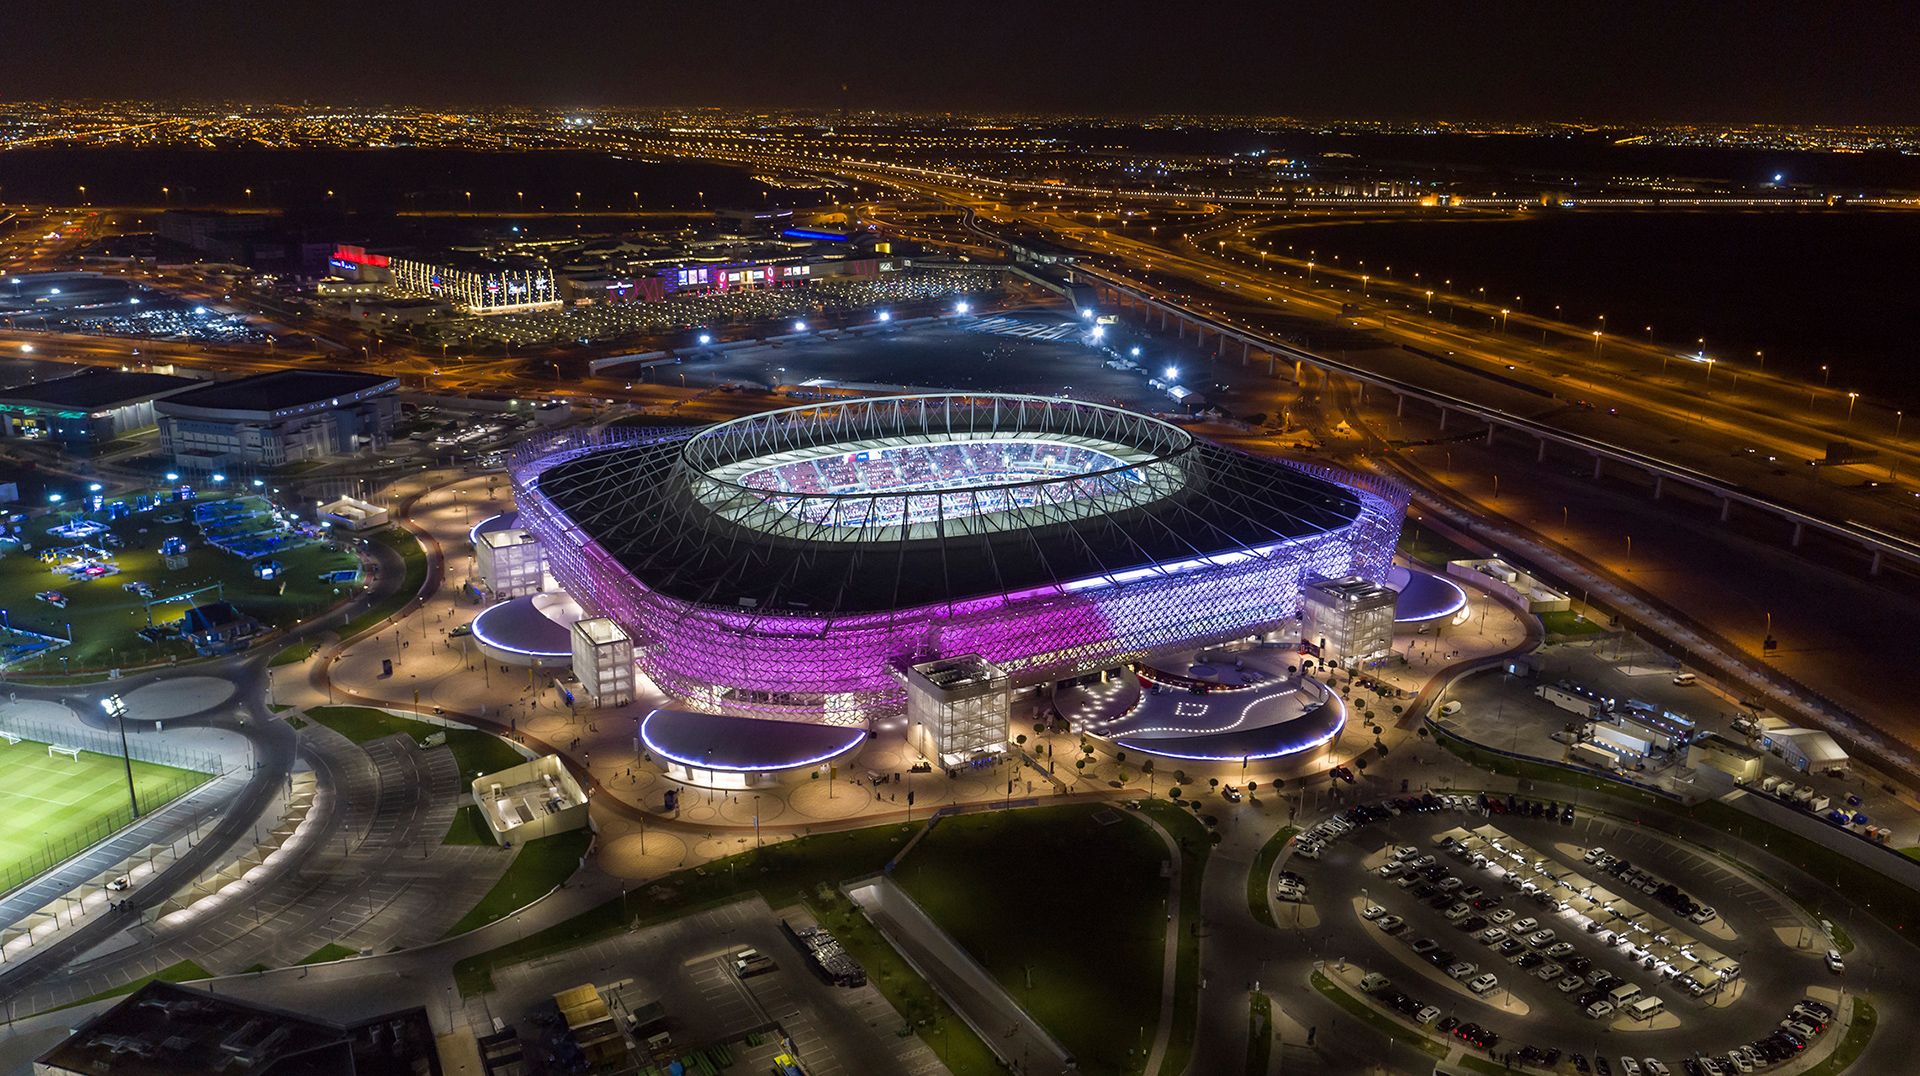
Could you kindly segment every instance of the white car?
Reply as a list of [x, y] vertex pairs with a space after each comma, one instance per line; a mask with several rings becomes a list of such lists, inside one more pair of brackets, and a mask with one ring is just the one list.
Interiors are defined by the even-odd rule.
[[1697, 924], [1704, 924], [1710, 922], [1718, 916], [1716, 910], [1710, 906], [1699, 905], [1689, 918], [1693, 922]]
[[1512, 929], [1516, 934], [1524, 935], [1538, 929], [1538, 920], [1533, 917], [1526, 917], [1513, 924]]
[[1614, 1007], [1611, 1002], [1603, 999], [1595, 1002], [1585, 1008], [1585, 1015], [1592, 1019], [1602, 1019], [1612, 1014]]
[[1838, 950], [1830, 949], [1826, 952], [1825, 963], [1829, 970], [1835, 974], [1840, 974], [1844, 972], [1844, 962]]
[[1491, 922], [1498, 924], [1505, 924], [1513, 920], [1517, 914], [1512, 908], [1499, 908], [1490, 913], [1489, 918]]
[[1478, 995], [1483, 995], [1494, 989], [1497, 985], [1497, 977], [1491, 973], [1485, 973], [1467, 982], [1468, 989]]
[[1376, 921], [1376, 926], [1384, 932], [1390, 934], [1394, 934], [1405, 929], [1404, 919], [1396, 915], [1386, 915]]
[[1586, 983], [1582, 977], [1575, 975], [1567, 975], [1556, 982], [1556, 989], [1562, 993], [1572, 993], [1585, 987]]
[[1424, 1025], [1430, 1025], [1440, 1018], [1442, 1012], [1438, 1007], [1430, 1006], [1424, 1006], [1418, 1010], [1414, 1017], [1417, 1024]]
[[1282, 902], [1300, 903], [1305, 901], [1307, 897], [1307, 889], [1305, 885], [1289, 880], [1284, 880], [1276, 887], [1276, 898]]
[[1295, 847], [1294, 855], [1309, 860], [1316, 860], [1320, 857], [1322, 850], [1321, 844], [1316, 843], [1306, 843]]
[[1370, 921], [1378, 919], [1386, 914], [1386, 910], [1382, 906], [1369, 904], [1361, 911], [1362, 918]]
[[1484, 929], [1476, 936], [1482, 945], [1496, 945], [1508, 937], [1508, 932], [1503, 928], [1495, 926]]
[[1631, 1057], [1622, 1055], [1619, 1059], [1619, 1066], [1623, 1076], [1641, 1076], [1642, 1070], [1638, 1061]]
[[1457, 980], [1462, 980], [1474, 976], [1478, 970], [1476, 965], [1470, 962], [1458, 961], [1446, 968], [1446, 974]]
[[1670, 1069], [1657, 1058], [1648, 1057], [1643, 1060], [1644, 1071], [1652, 1076], [1670, 1076]]

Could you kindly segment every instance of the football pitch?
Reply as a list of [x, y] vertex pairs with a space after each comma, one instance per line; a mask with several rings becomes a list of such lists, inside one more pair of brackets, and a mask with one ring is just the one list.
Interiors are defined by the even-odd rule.
[[[130, 817], [125, 766], [120, 757], [81, 750], [76, 758], [50, 753], [47, 744], [24, 739], [13, 745], [0, 738], [0, 892], [8, 890], [105, 837], [127, 823]], [[191, 770], [135, 760], [132, 765], [135, 785], [143, 813], [156, 809], [210, 779], [210, 775]]]

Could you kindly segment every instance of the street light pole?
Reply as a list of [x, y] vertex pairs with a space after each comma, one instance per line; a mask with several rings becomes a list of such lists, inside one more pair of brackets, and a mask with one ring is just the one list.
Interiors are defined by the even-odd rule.
[[121, 697], [116, 693], [101, 700], [102, 709], [117, 722], [122, 743], [123, 757], [131, 810], [133, 819], [138, 819], [141, 815], [133, 772], [131, 768], [130, 751], [125, 725], [126, 707]]

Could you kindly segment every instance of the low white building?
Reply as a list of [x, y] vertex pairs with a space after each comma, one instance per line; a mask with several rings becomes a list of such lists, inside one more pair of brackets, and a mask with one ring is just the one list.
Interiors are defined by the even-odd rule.
[[605, 708], [630, 704], [635, 698], [635, 671], [633, 645], [630, 636], [613, 620], [601, 616], [576, 620], [571, 627], [574, 675], [597, 706]]
[[588, 796], [557, 755], [547, 755], [472, 781], [472, 797], [491, 833], [502, 844], [527, 841], [588, 826]]

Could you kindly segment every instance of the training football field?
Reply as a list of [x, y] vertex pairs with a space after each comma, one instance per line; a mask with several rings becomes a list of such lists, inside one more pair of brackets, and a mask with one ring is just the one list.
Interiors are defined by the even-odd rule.
[[[126, 769], [119, 756], [80, 751], [77, 760], [62, 754], [50, 756], [47, 744], [24, 739], [16, 745], [0, 739], [0, 891], [7, 890], [105, 837], [129, 821]], [[211, 778], [193, 770], [137, 761], [132, 766], [142, 812], [150, 812]]]

